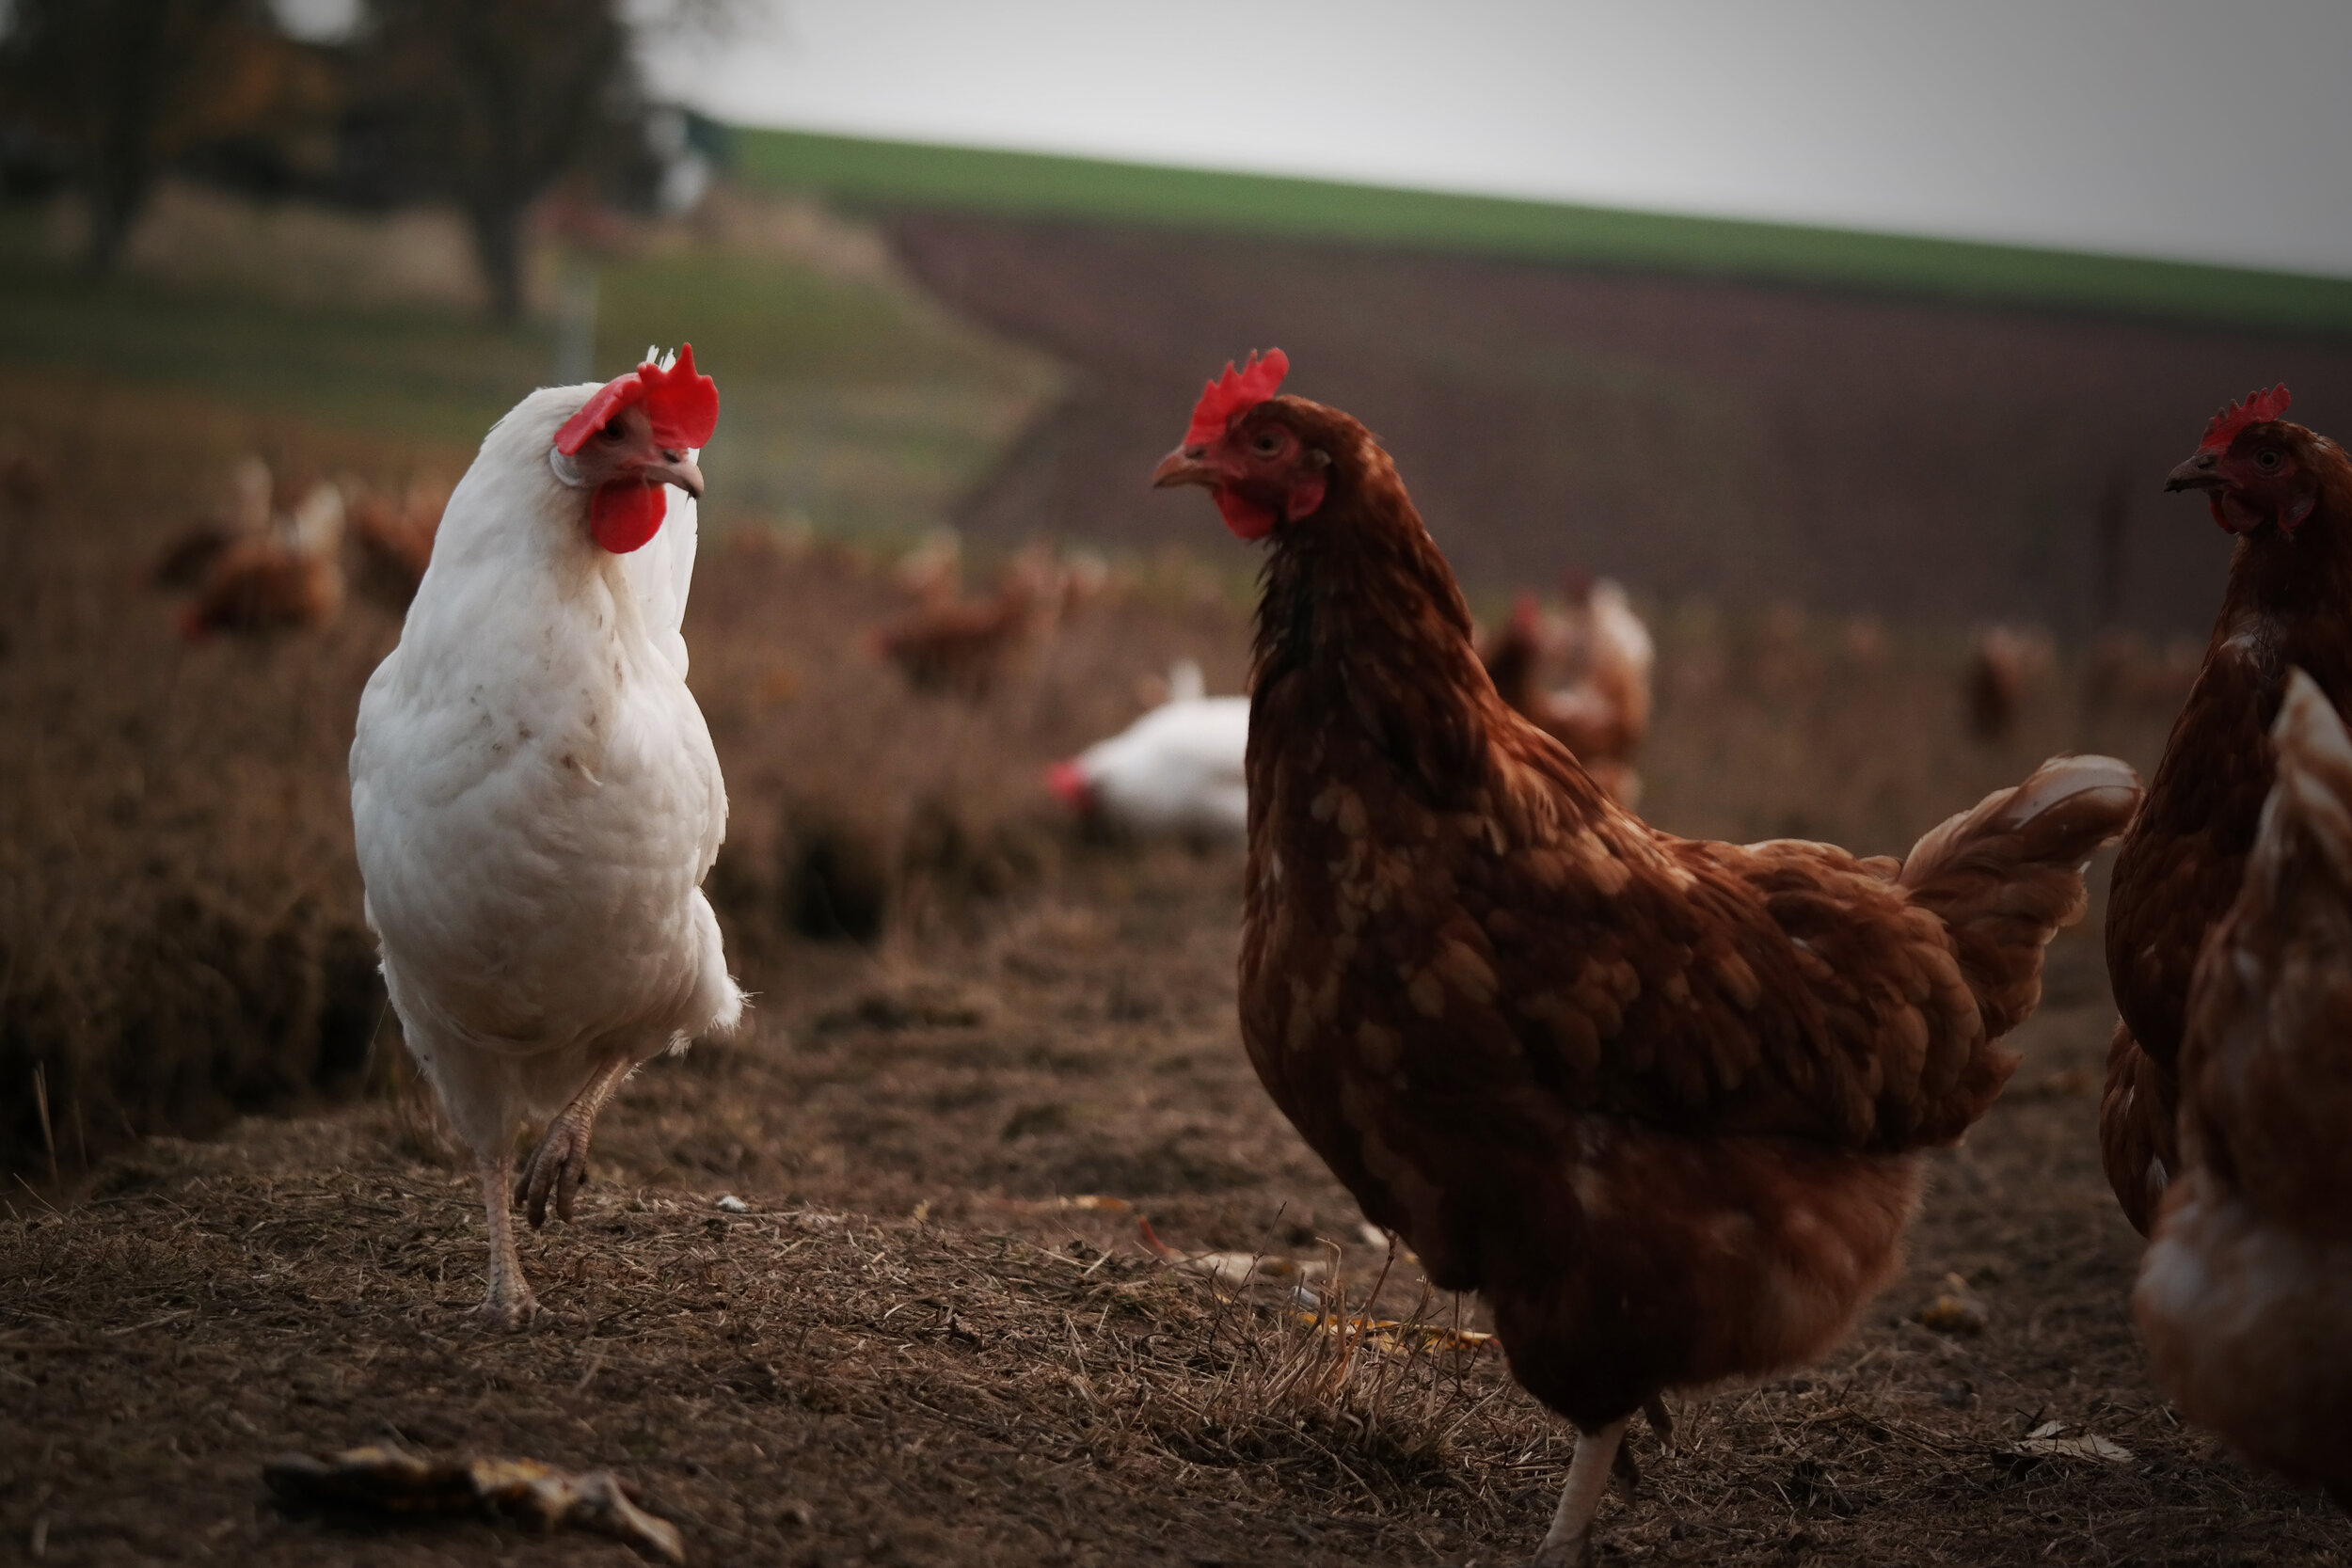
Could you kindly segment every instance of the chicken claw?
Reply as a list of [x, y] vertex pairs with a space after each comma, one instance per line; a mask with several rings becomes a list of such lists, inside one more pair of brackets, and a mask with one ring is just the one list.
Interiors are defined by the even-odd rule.
[[576, 1192], [587, 1181], [587, 1157], [594, 1122], [602, 1106], [635, 1065], [622, 1056], [597, 1074], [549, 1123], [527, 1162], [516, 1185], [515, 1201], [527, 1204], [527, 1217], [532, 1228], [544, 1227], [549, 1196], [553, 1196], [558, 1216], [566, 1223], [573, 1221]]
[[544, 1227], [550, 1196], [559, 1218], [569, 1224], [575, 1217], [575, 1194], [587, 1180], [587, 1161], [592, 1117], [580, 1114], [577, 1101], [552, 1120], [524, 1165], [515, 1186], [515, 1202], [527, 1205], [527, 1218], [533, 1229]]

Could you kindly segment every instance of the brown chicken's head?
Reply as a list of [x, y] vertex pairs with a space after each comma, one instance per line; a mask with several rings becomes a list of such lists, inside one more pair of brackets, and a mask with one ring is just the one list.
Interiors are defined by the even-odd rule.
[[590, 491], [590, 528], [599, 546], [616, 554], [631, 552], [648, 543], [662, 523], [666, 506], [662, 485], [675, 484], [698, 499], [704, 489], [700, 469], [688, 454], [707, 444], [715, 426], [719, 402], [712, 378], [695, 372], [691, 344], [685, 344], [671, 363], [648, 357], [638, 369], [603, 386], [556, 432], [550, 462], [563, 483]]
[[2248, 534], [2272, 522], [2288, 536], [2311, 515], [2319, 499], [2321, 482], [2313, 460], [2322, 436], [2280, 418], [2290, 403], [2288, 388], [2282, 384], [2223, 408], [2210, 420], [2196, 454], [2169, 473], [2167, 491], [2204, 490], [2215, 523], [2233, 534]]
[[1285, 354], [1275, 348], [1237, 372], [1230, 360], [1221, 377], [1209, 383], [1196, 404], [1184, 441], [1160, 463], [1152, 475], [1155, 487], [1195, 484], [1209, 487], [1228, 528], [1244, 540], [1264, 539], [1279, 523], [1297, 520], [1317, 512], [1326, 499], [1334, 458], [1314, 416], [1327, 412], [1301, 400], [1275, 396], [1289, 366]]

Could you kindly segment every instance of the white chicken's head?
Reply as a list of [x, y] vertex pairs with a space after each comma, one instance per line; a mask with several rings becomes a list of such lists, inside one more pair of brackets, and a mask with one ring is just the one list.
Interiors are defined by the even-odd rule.
[[590, 491], [589, 526], [599, 546], [614, 553], [628, 553], [646, 544], [660, 528], [665, 510], [663, 486], [674, 484], [699, 499], [705, 486], [692, 454], [706, 444], [715, 425], [719, 404], [713, 379], [695, 372], [691, 344], [685, 344], [671, 360], [646, 359], [638, 369], [599, 388], [556, 432], [548, 454], [550, 467], [564, 484]]

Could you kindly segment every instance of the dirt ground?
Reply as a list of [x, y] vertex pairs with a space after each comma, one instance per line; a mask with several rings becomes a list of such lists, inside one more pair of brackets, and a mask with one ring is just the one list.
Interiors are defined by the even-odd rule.
[[[0, 723], [42, 744], [0, 754], [8, 893], [0, 914], [8, 1126], [22, 1128], [32, 1067], [49, 1073], [61, 1167], [22, 1157], [0, 1216], [0, 1560], [449, 1563], [629, 1561], [622, 1544], [469, 1519], [397, 1525], [279, 1510], [260, 1480], [268, 1457], [370, 1443], [613, 1469], [682, 1530], [694, 1563], [1502, 1564], [1524, 1560], [1548, 1520], [1569, 1445], [1486, 1351], [1406, 1330], [1360, 1340], [1315, 1312], [1380, 1286], [1382, 1313], [1475, 1329], [1476, 1304], [1426, 1299], [1257, 1089], [1232, 1020], [1238, 851], [1111, 842], [1054, 818], [1035, 769], [1136, 712], [1137, 678], [1187, 653], [1232, 690], [1244, 643], [1232, 564], [1137, 563], [976, 705], [909, 694], [857, 639], [897, 601], [874, 562], [832, 547], [711, 539], [688, 630], [737, 816], [714, 889], [758, 1014], [748, 1040], [651, 1064], [606, 1114], [579, 1221], [525, 1238], [525, 1266], [560, 1321], [512, 1338], [469, 1327], [484, 1259], [476, 1194], [377, 1016], [350, 1081], [319, 1076], [329, 936], [357, 911], [339, 777], [357, 688], [396, 623], [361, 603], [326, 637], [183, 649], [137, 567], [244, 442], [391, 477], [448, 454], [342, 445], [290, 421], [251, 428], [149, 394], [89, 394], [79, 432], [45, 431], [36, 398], [0, 393], [0, 421], [93, 455], [135, 431], [151, 466], [101, 463], [42, 519], [10, 522]], [[2110, 1017], [2094, 914], [2058, 944], [2020, 1078], [1963, 1148], [1938, 1155], [1906, 1272], [1829, 1361], [1767, 1386], [1675, 1401], [1675, 1448], [1640, 1433], [1641, 1493], [1603, 1505], [1604, 1563], [2352, 1562], [2352, 1527], [2181, 1426], [2150, 1386], [2125, 1307], [2137, 1247], [2097, 1174], [2094, 1087]], [[1729, 615], [1696, 601], [1652, 608], [1662, 654], [1648, 809], [1671, 829], [1746, 838], [1799, 831], [1885, 851], [2062, 747], [2094, 742], [2147, 765], [2169, 709], [2085, 705], [2072, 662], [2042, 676], [2010, 741], [1975, 746], [1959, 730], [1958, 639], [1780, 614]], [[872, 945], [810, 941], [788, 918], [788, 893], [814, 843], [852, 846], [879, 867], [889, 911]], [[212, 1094], [206, 1140], [154, 1135], [120, 1085], [171, 1080]], [[83, 984], [179, 997], [143, 1034], [70, 1007]], [[1263, 1255], [1268, 1278], [1239, 1290], [1145, 1245], [1142, 1219], [1170, 1252]], [[176, 929], [194, 906], [225, 933], [220, 950], [115, 949], [117, 932]], [[1983, 1308], [1980, 1333], [1938, 1333], [1913, 1320], [1957, 1275]], [[250, 946], [293, 976], [278, 991], [219, 966]], [[2050, 1439], [2103, 1438], [2107, 1458], [2046, 1450]], [[55, 1009], [24, 1006], [36, 971]]]
[[[1263, 1290], [1236, 1306], [1140, 1246], [1132, 1213], [1055, 1208], [1054, 1196], [1125, 1197], [1170, 1245], [1316, 1259], [1330, 1236], [1359, 1287], [1379, 1267], [1353, 1209], [1255, 1090], [1231, 1022], [1236, 858], [1171, 849], [1092, 867], [972, 941], [914, 959], [823, 954], [774, 979], [755, 1042], [654, 1065], [615, 1103], [580, 1222], [529, 1239], [525, 1260], [549, 1306], [581, 1320], [509, 1338], [468, 1327], [482, 1256], [472, 1184], [408, 1101], [314, 1118], [249, 1121], [216, 1144], [159, 1140], [104, 1164], [80, 1200], [56, 1209], [19, 1189], [0, 1227], [0, 1372], [15, 1417], [0, 1430], [0, 1541], [56, 1561], [448, 1562], [626, 1560], [621, 1545], [465, 1522], [396, 1529], [279, 1513], [258, 1481], [265, 1456], [387, 1441], [435, 1453], [510, 1453], [618, 1471], [685, 1531], [695, 1562], [1499, 1563], [1518, 1560], [1541, 1534], [1567, 1446], [1486, 1354], [1378, 1355], [1334, 1375], [1327, 1346]], [[2171, 1417], [2149, 1386], [2124, 1308], [2135, 1251], [2094, 1164], [2092, 1088], [2106, 1016], [2091, 942], [2060, 948], [2058, 1001], [2029, 1026], [2029, 1067], [1964, 1148], [1940, 1156], [1907, 1273], [1829, 1363], [1760, 1388], [1677, 1402], [1676, 1451], [1641, 1437], [1643, 1495], [1604, 1510], [1605, 1562], [2344, 1562], [2352, 1531], [2328, 1506], [2249, 1473]], [[1986, 1307], [1980, 1337], [1944, 1337], [1905, 1320], [1959, 1273]], [[2027, 1458], [2011, 1447], [2049, 1421], [2122, 1446], [2128, 1459]]]
[[963, 513], [971, 531], [1016, 540], [1040, 528], [1151, 546], [1185, 533], [1193, 509], [1133, 483], [1182, 432], [1181, 410], [1228, 357], [1279, 343], [1293, 359], [1290, 390], [1348, 409], [1389, 443], [1433, 531], [1467, 582], [1550, 581], [1566, 557], [1673, 598], [1695, 594], [1751, 610], [1783, 597], [1815, 610], [1941, 620], [2030, 617], [2075, 638], [2111, 618], [2155, 633], [2203, 632], [2228, 545], [2197, 507], [2158, 492], [2217, 405], [2257, 386], [2290, 383], [2297, 420], [2339, 436], [2352, 415], [2352, 345], [2339, 341], [1736, 281], [1649, 276], [1233, 235], [993, 216], [905, 213], [888, 224], [910, 268], [946, 301], [1070, 366], [1064, 395]]

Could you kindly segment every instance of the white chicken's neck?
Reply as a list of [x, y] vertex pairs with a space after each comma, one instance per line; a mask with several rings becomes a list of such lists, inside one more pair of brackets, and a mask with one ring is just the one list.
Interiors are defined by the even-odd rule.
[[586, 491], [563, 484], [546, 463], [501, 461], [487, 447], [451, 497], [437, 538], [435, 553], [403, 632], [409, 657], [420, 660], [497, 658], [511, 680], [613, 681], [659, 662], [624, 561], [597, 545], [589, 530]]

